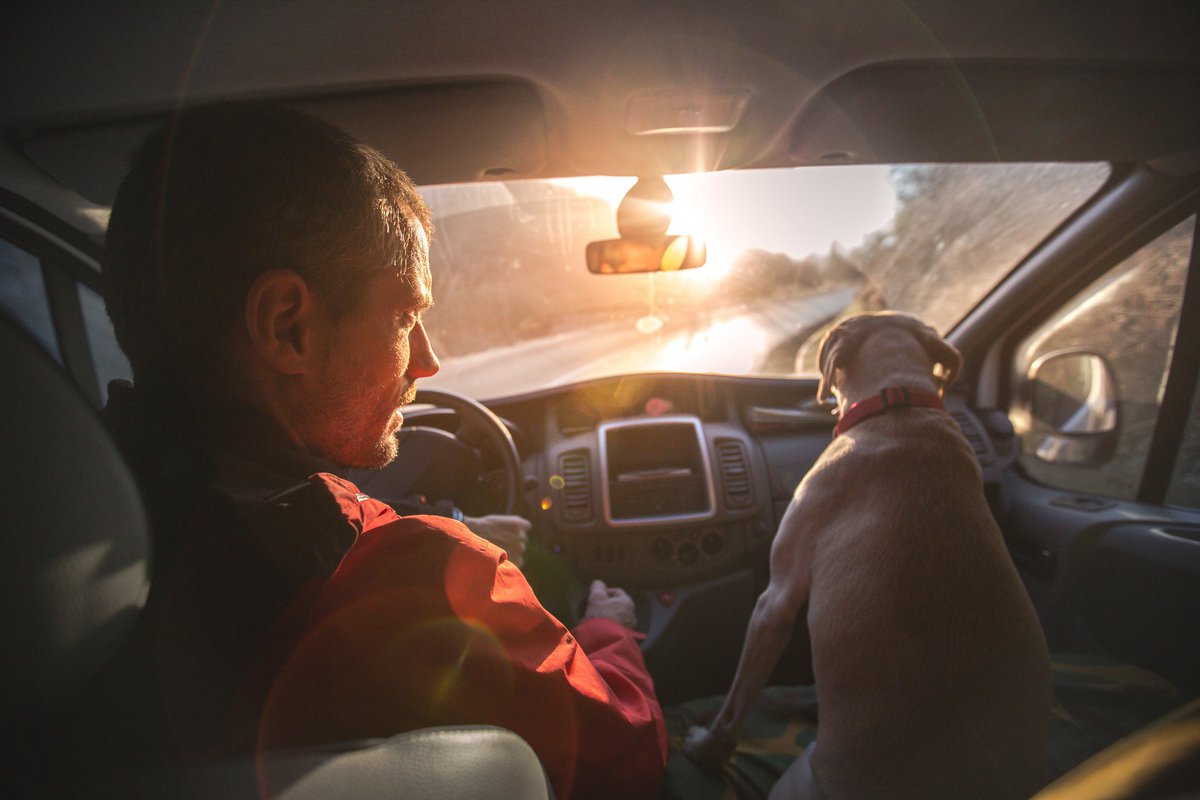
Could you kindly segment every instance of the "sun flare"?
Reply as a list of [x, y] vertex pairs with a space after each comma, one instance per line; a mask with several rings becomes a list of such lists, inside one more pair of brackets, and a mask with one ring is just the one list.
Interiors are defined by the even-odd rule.
[[[707, 263], [701, 268], [679, 272], [683, 279], [706, 285], [714, 284], [727, 275], [741, 254], [752, 248], [800, 259], [829, 252], [835, 243], [848, 250], [858, 245], [870, 234], [888, 225], [896, 212], [896, 196], [885, 166], [839, 166], [835, 167], [805, 167], [684, 174], [665, 176], [674, 196], [669, 234], [699, 236], [707, 242]], [[577, 192], [601, 198], [615, 210], [636, 179], [628, 177], [597, 176], [557, 181]]]

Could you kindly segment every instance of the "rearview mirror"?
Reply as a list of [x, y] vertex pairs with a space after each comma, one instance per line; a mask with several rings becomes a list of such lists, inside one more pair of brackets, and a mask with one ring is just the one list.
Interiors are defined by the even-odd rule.
[[586, 253], [588, 270], [592, 273], [604, 275], [667, 272], [698, 268], [706, 262], [706, 244], [702, 238], [684, 235], [662, 235], [654, 236], [597, 241], [588, 244]]
[[1037, 427], [1047, 435], [1037, 444], [1036, 453], [1041, 460], [1054, 464], [1094, 465], [1102, 463], [1111, 456], [1116, 444], [1118, 421], [1118, 404], [1115, 383], [1104, 359], [1095, 354], [1079, 351], [1069, 351], [1049, 354], [1037, 360], [1030, 366], [1027, 376], [1030, 383], [1030, 416]]

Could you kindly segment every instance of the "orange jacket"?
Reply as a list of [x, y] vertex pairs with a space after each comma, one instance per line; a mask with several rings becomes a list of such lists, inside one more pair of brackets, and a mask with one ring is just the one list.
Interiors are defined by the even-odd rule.
[[476, 536], [460, 523], [439, 517], [401, 517], [385, 504], [362, 495], [351, 483], [327, 474], [316, 474], [309, 481], [323, 484], [356, 538], [330, 577], [309, 584], [275, 627], [270, 646], [286, 656], [267, 659], [276, 665], [259, 721], [258, 747], [269, 748], [381, 736], [432, 725], [494, 724], [521, 734], [539, 756], [559, 798], [655, 797], [669, 751], [663, 717], [633, 631], [607, 619], [584, 620], [572, 633], [541, 607], [520, 570], [508, 561], [502, 550]]

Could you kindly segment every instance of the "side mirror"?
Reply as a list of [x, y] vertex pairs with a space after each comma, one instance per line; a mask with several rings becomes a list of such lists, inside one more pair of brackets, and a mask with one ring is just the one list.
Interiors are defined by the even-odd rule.
[[588, 271], [600, 275], [664, 272], [692, 269], [702, 266], [706, 260], [706, 245], [703, 238], [683, 235], [660, 235], [589, 242], [586, 252]]
[[1083, 351], [1060, 351], [1040, 357], [1031, 364], [1027, 373], [1030, 422], [1030, 433], [1037, 443], [1035, 452], [1038, 458], [1049, 463], [1061, 465], [1093, 466], [1106, 462], [1115, 451], [1119, 418], [1117, 391], [1111, 371], [1102, 356]]

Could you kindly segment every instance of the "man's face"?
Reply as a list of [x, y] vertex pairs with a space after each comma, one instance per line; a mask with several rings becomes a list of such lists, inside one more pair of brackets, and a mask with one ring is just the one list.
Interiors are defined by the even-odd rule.
[[397, 447], [395, 436], [403, 421], [400, 407], [413, 401], [416, 379], [435, 375], [440, 365], [428, 339], [420, 316], [432, 305], [431, 282], [427, 258], [428, 248], [422, 231], [423, 254], [412, 275], [378, 274], [372, 278], [360, 307], [335, 324], [316, 382], [315, 396], [306, 419], [308, 448], [345, 467], [377, 468], [395, 459]]

